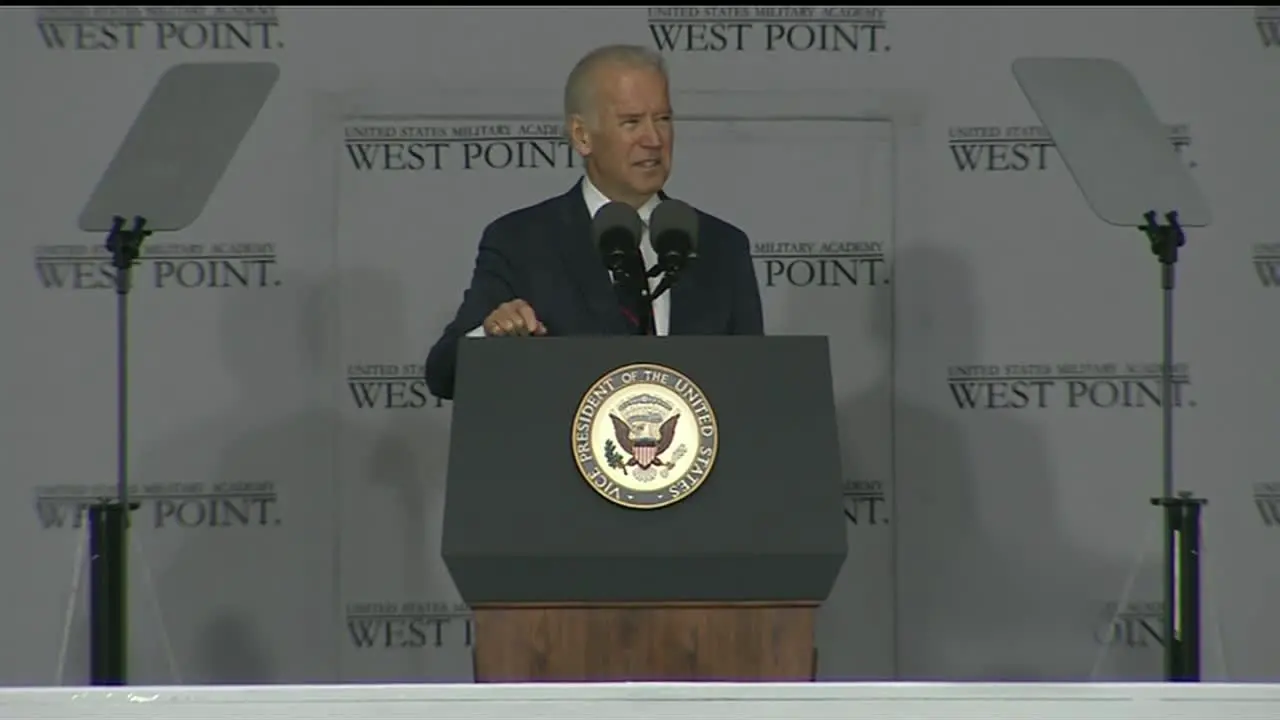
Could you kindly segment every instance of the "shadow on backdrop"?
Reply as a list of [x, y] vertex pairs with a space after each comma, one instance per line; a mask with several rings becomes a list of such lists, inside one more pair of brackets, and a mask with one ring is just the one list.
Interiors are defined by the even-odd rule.
[[[400, 365], [395, 387], [352, 381], [342, 402], [361, 415], [363, 431], [357, 444], [343, 437], [341, 492], [343, 511], [342, 584], [344, 603], [414, 603], [423, 614], [397, 617], [397, 628], [379, 628], [358, 648], [361, 632], [350, 619], [345, 640], [358, 659], [345, 663], [344, 682], [402, 682], [465, 680], [470, 664], [465, 617], [454, 617], [449, 610], [456, 595], [440, 555], [450, 404], [428, 396], [421, 367], [432, 338], [423, 332], [425, 310], [411, 313], [406, 306], [402, 275], [368, 267], [345, 272], [340, 279], [343, 308], [343, 346], [350, 349], [346, 364]], [[419, 635], [408, 629], [412, 624], [427, 630]], [[356, 578], [375, 578], [372, 585]]]
[[[334, 404], [340, 381], [334, 340], [329, 330], [335, 300], [330, 283], [280, 269], [281, 286], [268, 290], [229, 290], [220, 295], [219, 366], [235, 384], [234, 398], [204, 396], [210, 404], [232, 408], [192, 426], [178, 429], [146, 448], [134, 476], [138, 484], [181, 484], [186, 487], [143, 502], [132, 561], [133, 651], [132, 683], [330, 683], [338, 677], [335, 568], [337, 537], [333, 451], [337, 438], [349, 435]], [[144, 565], [155, 575], [159, 617], [146, 582]], [[192, 372], [191, 397], [200, 402], [202, 377]]]
[[[972, 269], [963, 253], [938, 246], [900, 249], [895, 259], [895, 293], [872, 293], [878, 303], [897, 303], [892, 314], [872, 308], [880, 342], [896, 344], [895, 375], [842, 410], [854, 416], [882, 406], [885, 393], [892, 396], [895, 467], [892, 510], [896, 547], [896, 647], [899, 675], [902, 680], [1015, 681], [1086, 680], [1097, 654], [1098, 596], [1118, 592], [1123, 571], [1101, 565], [1101, 560], [1071, 542], [1054, 502], [1049, 453], [1041, 430], [1014, 410], [961, 410], [946, 381], [947, 366], [989, 362]], [[846, 454], [846, 471], [857, 473], [860, 463], [856, 446]]]

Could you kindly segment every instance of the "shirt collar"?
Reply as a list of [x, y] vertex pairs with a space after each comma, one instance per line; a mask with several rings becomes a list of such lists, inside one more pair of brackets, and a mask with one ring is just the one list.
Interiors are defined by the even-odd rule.
[[[582, 180], [582, 192], [590, 216], [594, 217], [597, 211], [611, 201], [591, 182], [589, 177], [584, 174]], [[660, 197], [656, 194], [643, 204], [637, 211], [643, 223], [648, 226], [652, 212], [661, 201]]]

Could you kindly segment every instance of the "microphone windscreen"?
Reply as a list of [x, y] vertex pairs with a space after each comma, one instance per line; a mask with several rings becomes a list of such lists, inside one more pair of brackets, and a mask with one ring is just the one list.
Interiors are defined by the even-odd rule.
[[684, 202], [673, 198], [669, 198], [662, 201], [654, 210], [650, 219], [650, 239], [655, 251], [660, 255], [670, 252], [696, 254], [699, 225], [698, 214], [691, 206]]
[[600, 208], [596, 213], [592, 221], [592, 232], [593, 240], [602, 253], [606, 255], [628, 251], [638, 246], [643, 230], [643, 224], [636, 210], [625, 202], [613, 201]]

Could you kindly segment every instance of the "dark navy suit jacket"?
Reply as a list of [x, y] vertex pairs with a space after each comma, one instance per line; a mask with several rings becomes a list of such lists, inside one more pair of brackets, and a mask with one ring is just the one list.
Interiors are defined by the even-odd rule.
[[[456, 315], [427, 355], [425, 378], [432, 395], [450, 400], [453, 396], [458, 342], [502, 303], [518, 298], [528, 301], [550, 336], [632, 334], [619, 305], [610, 276], [591, 238], [591, 219], [579, 180], [566, 194], [511, 212], [491, 223], [483, 232], [471, 281]], [[764, 335], [760, 295], [745, 232], [726, 222], [699, 210], [698, 258], [685, 270], [670, 292], [669, 335]]]

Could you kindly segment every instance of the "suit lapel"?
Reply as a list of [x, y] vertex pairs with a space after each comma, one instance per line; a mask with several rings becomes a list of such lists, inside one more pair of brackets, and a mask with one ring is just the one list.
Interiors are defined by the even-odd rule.
[[581, 180], [560, 199], [560, 219], [565, 231], [564, 236], [551, 238], [552, 242], [559, 250], [570, 277], [574, 280], [583, 296], [587, 308], [601, 330], [613, 334], [626, 334], [626, 329], [609, 273], [591, 239], [591, 219], [582, 195]]
[[705, 287], [702, 275], [695, 263], [687, 267], [673, 287], [669, 290], [670, 300], [669, 335], [700, 334], [699, 326], [702, 312], [708, 305], [702, 298]]

